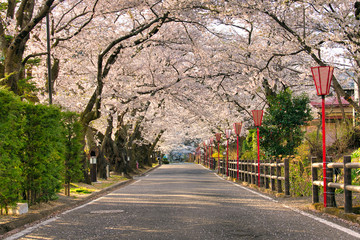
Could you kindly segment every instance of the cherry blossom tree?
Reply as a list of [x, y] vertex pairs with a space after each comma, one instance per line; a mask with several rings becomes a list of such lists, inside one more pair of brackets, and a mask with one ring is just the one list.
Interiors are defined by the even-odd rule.
[[[267, 104], [267, 97], [289, 87], [297, 95], [307, 90], [313, 98], [315, 93], [309, 67], [315, 64], [331, 64], [337, 67], [333, 87], [336, 93], [348, 99], [356, 110], [360, 107], [346, 95], [337, 76], [339, 72], [354, 72], [353, 78], [358, 84], [358, 21], [355, 17], [352, 3], [344, 0], [320, 1], [237, 1], [233, 0], [223, 1], [208, 0], [202, 1], [183, 0], [177, 1], [139, 0], [121, 1], [99, 0], [56, 1], [51, 5], [52, 53], [54, 67], [57, 63], [54, 103], [81, 113], [83, 124], [91, 129], [97, 129], [102, 135], [99, 143], [103, 144], [103, 151], [110, 151], [118, 166], [124, 167], [127, 156], [133, 154], [129, 147], [148, 145], [151, 153], [158, 145], [162, 151], [167, 151], [189, 140], [207, 139], [216, 132], [231, 128], [233, 122], [244, 121], [246, 126], [252, 126], [250, 110], [257, 108], [264, 108]], [[29, 57], [45, 52], [44, 21], [40, 27], [34, 29], [33, 37], [26, 42], [31, 48], [25, 50]], [[33, 81], [44, 90], [46, 85], [45, 65], [43, 60], [40, 65], [33, 69]], [[47, 100], [42, 90], [38, 96], [43, 103]]]

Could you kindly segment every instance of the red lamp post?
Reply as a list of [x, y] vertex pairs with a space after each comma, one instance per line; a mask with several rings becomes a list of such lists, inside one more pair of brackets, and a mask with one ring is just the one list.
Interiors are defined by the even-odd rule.
[[209, 140], [205, 140], [206, 145], [207, 147], [206, 146], [207, 156], [207, 165], [206, 163], [207, 167], [210, 167], [210, 155], [209, 157], [210, 153], [210, 145]]
[[218, 146], [218, 173], [220, 173], [220, 151], [219, 146], [221, 139], [221, 133], [216, 133], [215, 135]]
[[261, 126], [263, 114], [263, 110], [254, 110], [252, 111], [254, 122], [254, 124], [257, 128], [257, 141], [258, 163], [258, 185], [260, 188], [260, 153], [259, 136], [259, 126]]
[[201, 147], [199, 144], [198, 151], [198, 163], [201, 164]]
[[209, 141], [210, 143], [210, 169], [214, 168], [213, 167], [213, 161], [211, 160], [212, 156], [212, 150], [214, 139], [213, 137], [210, 137]]
[[204, 152], [204, 164], [206, 167], [206, 144], [204, 140], [203, 144]]
[[323, 149], [323, 185], [324, 191], [324, 207], [327, 207], [327, 191], [326, 170], [327, 166], [326, 157], [326, 146], [325, 123], [325, 96], [329, 94], [334, 68], [329, 66], [320, 66], [318, 67], [311, 67], [312, 74], [315, 84], [317, 92], [317, 95], [322, 97], [322, 127]]
[[231, 135], [231, 129], [226, 129], [225, 131], [227, 142], [226, 157], [226, 176], [229, 176], [228, 171], [228, 157], [229, 153], [228, 155], [229, 145], [229, 139]]
[[206, 162], [205, 166], [207, 166], [208, 168], [209, 164], [209, 140], [205, 140], [204, 144], [205, 142], [206, 156]]
[[200, 162], [199, 155], [200, 151], [200, 147], [199, 147], [197, 148], [196, 149], [196, 158], [198, 162], [199, 165]]
[[234, 123], [234, 127], [235, 133], [237, 136], [237, 178], [239, 181], [239, 136], [241, 132], [242, 124], [243, 123]]

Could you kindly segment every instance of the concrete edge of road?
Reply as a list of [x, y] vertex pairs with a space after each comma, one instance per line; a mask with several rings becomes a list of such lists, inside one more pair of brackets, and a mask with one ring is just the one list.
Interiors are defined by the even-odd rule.
[[160, 167], [162, 165], [158, 165], [149, 169], [143, 173], [133, 176], [133, 178], [122, 182], [116, 183], [112, 185], [97, 192], [94, 192], [90, 195], [80, 200], [70, 203], [66, 205], [62, 205], [49, 209], [43, 211], [38, 213], [29, 213], [28, 216], [23, 218], [21, 217], [13, 221], [3, 224], [2, 224], [1, 228], [7, 230], [6, 232], [0, 235], [0, 239], [6, 238], [18, 232], [52, 218], [55, 216], [88, 203], [120, 188], [128, 185], [135, 182], [134, 177], [141, 177], [146, 175], [152, 171]]

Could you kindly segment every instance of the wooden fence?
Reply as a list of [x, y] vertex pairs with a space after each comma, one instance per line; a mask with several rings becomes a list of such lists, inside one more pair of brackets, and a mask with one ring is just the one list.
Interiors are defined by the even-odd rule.
[[[328, 158], [326, 178], [327, 180], [327, 203], [328, 207], [336, 207], [335, 189], [344, 189], [345, 200], [344, 209], [346, 213], [352, 213], [352, 192], [360, 192], [360, 186], [352, 185], [352, 178], [351, 169], [356, 169], [360, 168], [360, 163], [351, 163], [351, 156], [345, 156], [342, 163], [332, 163], [330, 158]], [[313, 199], [313, 203], [319, 203], [319, 187], [324, 186], [323, 181], [319, 181], [319, 176], [318, 171], [323, 169], [323, 163], [317, 162], [316, 158], [312, 158], [312, 183]], [[335, 171], [339, 173], [340, 169], [343, 169], [344, 183], [335, 183], [334, 180]]]
[[203, 165], [208, 168], [213, 170], [217, 169], [217, 157], [216, 159], [212, 158], [204, 159], [202, 158], [200, 161], [202, 165]]
[[[290, 195], [289, 167], [289, 159], [287, 158], [282, 159], [264, 160], [260, 162], [260, 186], [273, 191], [277, 191], [279, 193], [285, 192], [285, 195]], [[229, 160], [227, 168], [226, 164], [226, 160], [220, 160], [220, 165], [219, 172], [224, 175], [226, 175], [238, 180], [252, 184], [258, 185], [258, 165], [257, 161], [253, 160], [239, 160], [239, 168], [236, 160]]]
[[[327, 183], [327, 207], [336, 207], [335, 189], [343, 189], [345, 202], [344, 207], [346, 213], [352, 213], [352, 192], [360, 192], [360, 186], [352, 185], [352, 178], [351, 169], [360, 169], [360, 163], [351, 163], [351, 156], [345, 156], [342, 163], [335, 163], [331, 162], [331, 158], [328, 158], [327, 163], [327, 171], [326, 175]], [[262, 160], [260, 163], [260, 186], [280, 193], [284, 191], [286, 195], [290, 195], [289, 166], [289, 158], [280, 159]], [[212, 158], [207, 160], [201, 160], [201, 163], [205, 166], [217, 171], [221, 174], [245, 182], [258, 185], [258, 163], [254, 160], [239, 160], [239, 168], [236, 160], [229, 160], [227, 165], [225, 159], [221, 158], [220, 161], [220, 166], [217, 165], [217, 159]], [[312, 180], [312, 199], [313, 203], [319, 203], [319, 190], [322, 185], [323, 187], [323, 180], [321, 175], [323, 166], [323, 162], [317, 162], [316, 158], [311, 158]], [[343, 176], [343, 183], [338, 183], [334, 182], [334, 177], [335, 173]]]

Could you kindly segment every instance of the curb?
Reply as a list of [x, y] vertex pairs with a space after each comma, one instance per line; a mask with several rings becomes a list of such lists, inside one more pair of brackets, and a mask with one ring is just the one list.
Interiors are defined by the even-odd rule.
[[[0, 229], [0, 240], [11, 235], [16, 233], [12, 231], [18, 231], [39, 223], [64, 212], [72, 209], [87, 203], [91, 201], [107, 194], [132, 183], [136, 181], [134, 179], [130, 179], [125, 181], [114, 184], [97, 192], [95, 192], [88, 196], [82, 199], [67, 205], [61, 205], [44, 211], [40, 213], [28, 213], [27, 217], [17, 219], [13, 221], [3, 224], [1, 224]], [[132, 177], [139, 177], [143, 176], [156, 169], [160, 167], [160, 164], [140, 174]]]

